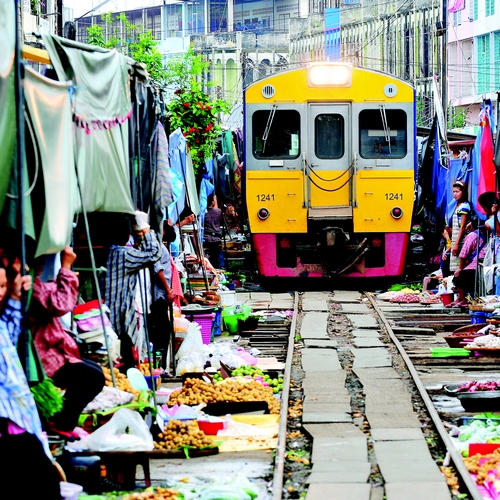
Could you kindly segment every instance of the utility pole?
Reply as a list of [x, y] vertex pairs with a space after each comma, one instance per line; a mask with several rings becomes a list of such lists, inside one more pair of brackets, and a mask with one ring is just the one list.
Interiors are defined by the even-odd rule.
[[448, 102], [447, 79], [447, 43], [448, 35], [447, 37], [448, 4], [448, 0], [442, 0], [442, 66], [441, 71], [442, 93], [442, 104], [444, 119], [444, 128], [447, 133], [447, 120]]

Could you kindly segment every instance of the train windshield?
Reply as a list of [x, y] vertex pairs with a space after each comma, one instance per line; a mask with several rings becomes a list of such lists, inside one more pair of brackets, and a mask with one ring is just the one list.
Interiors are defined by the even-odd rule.
[[402, 158], [406, 156], [407, 152], [407, 114], [402, 110], [390, 110], [381, 105], [380, 109], [368, 110], [361, 111], [359, 115], [359, 138], [360, 142], [359, 146], [360, 154], [363, 158]]
[[344, 117], [339, 114], [321, 114], [316, 116], [315, 121], [315, 154], [317, 158], [324, 159], [340, 159], [344, 154]]
[[252, 115], [252, 123], [253, 135], [252, 140], [254, 157], [258, 159], [273, 158], [294, 159], [300, 155], [300, 112], [293, 110], [281, 110], [274, 108], [274, 109], [257, 111]]

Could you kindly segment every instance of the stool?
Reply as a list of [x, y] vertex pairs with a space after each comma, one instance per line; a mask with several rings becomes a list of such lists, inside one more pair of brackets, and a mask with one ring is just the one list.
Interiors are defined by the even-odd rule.
[[125, 491], [135, 489], [135, 478], [137, 465], [141, 465], [143, 469], [146, 487], [151, 486], [149, 459], [147, 452], [78, 452], [74, 455], [86, 456], [93, 455], [99, 456], [101, 460], [101, 464], [105, 466], [106, 470], [106, 476], [109, 480], [119, 484]]

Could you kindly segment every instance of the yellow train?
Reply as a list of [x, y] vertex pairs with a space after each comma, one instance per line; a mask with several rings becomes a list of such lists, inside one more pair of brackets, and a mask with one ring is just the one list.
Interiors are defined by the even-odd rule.
[[249, 222], [260, 274], [269, 277], [309, 277], [342, 276], [348, 278], [398, 276], [403, 273], [412, 217], [416, 171], [416, 145], [415, 92], [411, 85], [393, 76], [343, 63], [311, 63], [307, 67], [276, 73], [247, 87], [244, 92], [245, 192]]

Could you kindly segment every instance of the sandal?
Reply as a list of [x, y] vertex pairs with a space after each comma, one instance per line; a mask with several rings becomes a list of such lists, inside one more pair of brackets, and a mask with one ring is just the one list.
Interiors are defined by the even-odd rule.
[[446, 308], [456, 308], [461, 307], [458, 304], [458, 302], [455, 301], [451, 302], [451, 303], [444, 306]]

